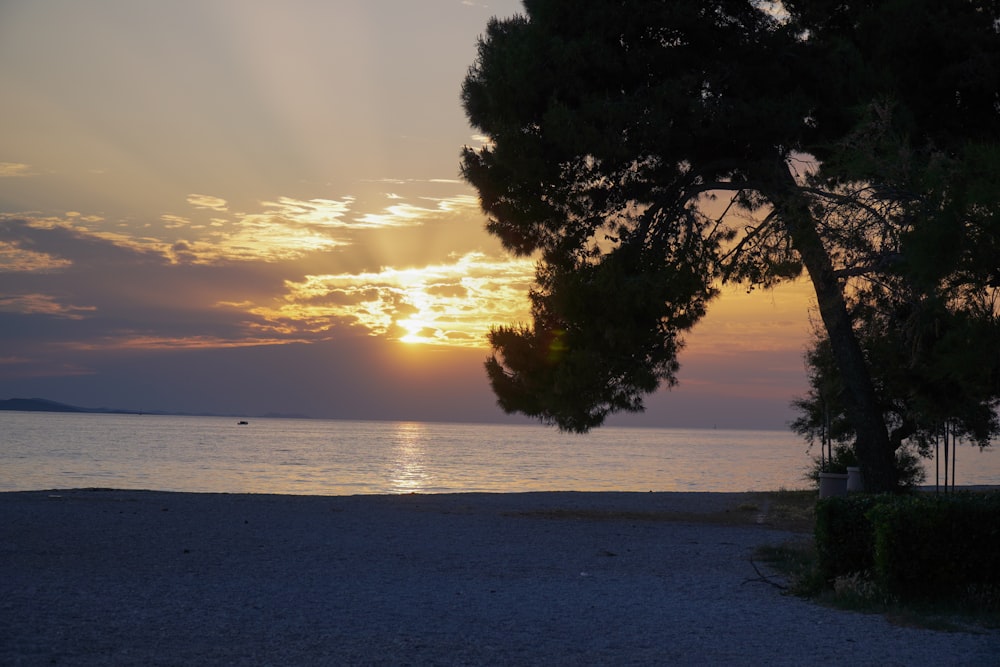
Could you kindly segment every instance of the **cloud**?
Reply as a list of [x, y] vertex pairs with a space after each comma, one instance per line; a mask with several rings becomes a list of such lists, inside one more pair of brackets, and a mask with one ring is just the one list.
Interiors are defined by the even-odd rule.
[[461, 298], [469, 296], [469, 290], [466, 286], [459, 284], [450, 284], [446, 283], [444, 284], [430, 285], [425, 288], [426, 293], [432, 297], [441, 298]]
[[420, 224], [421, 219], [426, 217], [434, 211], [404, 203], [387, 207], [380, 213], [369, 213], [355, 219], [361, 227], [391, 227], [412, 226]]
[[180, 216], [169, 214], [163, 214], [159, 218], [166, 223], [166, 228], [170, 229], [186, 227], [190, 225], [191, 223], [190, 219]]
[[173, 337], [144, 334], [129, 333], [125, 332], [118, 336], [109, 336], [99, 339], [67, 343], [63, 347], [78, 350], [177, 350], [222, 349], [265, 346], [308, 342], [303, 339], [271, 338], [242, 338], [236, 339], [205, 335], [177, 336]]
[[[359, 223], [348, 219], [354, 198], [303, 200], [283, 197], [273, 202], [264, 202], [258, 211], [233, 213], [230, 218], [210, 216], [192, 218], [166, 213], [159, 216], [158, 224], [130, 225], [70, 211], [63, 217], [54, 216], [17, 219], [5, 215], [0, 221], [0, 272], [52, 271], [70, 266], [79, 256], [72, 254], [86, 247], [96, 250], [103, 243], [107, 253], [112, 247], [159, 257], [167, 263], [204, 265], [255, 262], [276, 263], [296, 260], [311, 254], [321, 253], [357, 242], [350, 234], [400, 224], [371, 221]], [[444, 203], [434, 208], [413, 207], [413, 213], [406, 215], [422, 217], [447, 214], [453, 206]], [[55, 232], [43, 239], [39, 235], [43, 229]]]
[[463, 180], [452, 178], [393, 178], [388, 177], [376, 179], [362, 179], [361, 182], [372, 183], [379, 183], [397, 185], [416, 184], [429, 183], [436, 184], [459, 185], [465, 184]]
[[[336, 199], [278, 197], [248, 211], [195, 207], [188, 216], [165, 213], [144, 221], [106, 220], [76, 211], [44, 218], [16, 219], [0, 216], [0, 269], [19, 279], [4, 285], [9, 296], [0, 306], [15, 325], [6, 338], [28, 347], [41, 330], [50, 343], [73, 344], [76, 351], [183, 350], [310, 343], [358, 336], [462, 348], [484, 348], [490, 325], [528, 319], [527, 291], [534, 278], [533, 262], [469, 249], [479, 215], [477, 198], [465, 193], [430, 197], [403, 190], [387, 202], [384, 193], [366, 193], [366, 201], [380, 206], [366, 209], [351, 195]], [[45, 317], [87, 321], [73, 329], [45, 324]], [[354, 244], [358, 252], [330, 252]], [[211, 203], [205, 194], [194, 202]]]
[[65, 269], [73, 264], [70, 260], [57, 257], [50, 254], [25, 248], [14, 242], [0, 241], [0, 273], [49, 273]]
[[68, 211], [64, 214], [66, 218], [71, 219], [77, 218], [82, 221], [89, 223], [96, 223], [101, 222], [105, 219], [101, 216], [93, 215], [84, 215], [80, 212], [76, 211]]
[[268, 216], [248, 216], [239, 221], [235, 230], [213, 230], [202, 239], [181, 239], [172, 243], [167, 254], [174, 263], [205, 264], [214, 264], [222, 262], [259, 262], [272, 263], [294, 260], [308, 253], [328, 250], [347, 243], [316, 231], [290, 226]]
[[534, 264], [531, 260], [488, 257], [482, 253], [470, 252], [448, 262], [404, 269], [386, 268], [376, 272], [309, 275], [300, 280], [287, 280], [282, 304], [275, 306], [240, 304], [261, 321], [260, 326], [287, 335], [295, 331], [314, 334], [341, 326], [358, 327], [371, 334], [409, 342], [483, 348], [487, 334], [492, 324], [525, 321], [528, 317], [527, 291], [534, 278]]
[[350, 216], [358, 202], [352, 195], [338, 199], [316, 198], [307, 200], [287, 197], [261, 202], [259, 211], [230, 212], [224, 199], [206, 195], [189, 195], [187, 201], [200, 210], [229, 213], [230, 217], [190, 217], [167, 213], [160, 214], [160, 234], [147, 224], [147, 233], [142, 236], [115, 228], [109, 229], [101, 218], [70, 212], [65, 219], [53, 218], [31, 220], [31, 226], [55, 227], [71, 225], [75, 232], [90, 235], [124, 248], [160, 254], [171, 263], [204, 265], [231, 262], [262, 262], [272, 263], [294, 261], [312, 253], [321, 253], [356, 243], [356, 234], [360, 232], [417, 227], [456, 216], [478, 215], [478, 199], [466, 194], [443, 197], [416, 197], [416, 204], [405, 201], [405, 196], [395, 193], [385, 193], [394, 203], [371, 212]]
[[37, 174], [31, 170], [31, 166], [23, 163], [4, 162], [0, 162], [0, 178], [12, 178], [33, 176]]
[[203, 225], [196, 225], [194, 220], [171, 214], [161, 215], [166, 230], [183, 230], [183, 236], [170, 241], [147, 237], [143, 239], [128, 239], [112, 232], [94, 232], [99, 236], [119, 244], [135, 247], [154, 248], [175, 263], [204, 264], [263, 261], [270, 263], [296, 260], [310, 253], [324, 252], [356, 243], [351, 235], [360, 232], [421, 226], [442, 218], [478, 211], [478, 199], [466, 194], [449, 197], [419, 197], [418, 201], [430, 203], [421, 205], [406, 202], [401, 194], [387, 193], [387, 197], [396, 203], [374, 212], [349, 217], [357, 202], [353, 196], [347, 196], [338, 200], [319, 198], [305, 200], [287, 197], [261, 202], [262, 210], [254, 212], [235, 212], [230, 219], [213, 217]]
[[[180, 263], [209, 264], [221, 262], [250, 262], [261, 261], [271, 263], [296, 260], [310, 253], [328, 251], [351, 243], [350, 239], [342, 235], [344, 231], [368, 228], [372, 225], [353, 223], [345, 218], [355, 200], [349, 196], [339, 200], [319, 198], [304, 200], [287, 197], [261, 202], [261, 211], [234, 213], [231, 220], [214, 217], [203, 227], [187, 229], [185, 237], [177, 239], [169, 245], [166, 252], [172, 261]], [[185, 219], [171, 215], [169, 222], [180, 222]], [[214, 211], [226, 210], [221, 208], [202, 206]], [[225, 202], [217, 198], [207, 198], [214, 201]], [[198, 236], [192, 234], [203, 229]]]
[[[345, 218], [354, 200], [349, 196], [339, 201], [327, 199], [300, 200], [283, 197], [273, 202], [262, 202], [260, 211], [231, 213], [232, 218], [183, 216], [170, 213], [158, 215], [159, 225], [146, 224], [142, 227], [122, 221], [113, 223], [99, 216], [84, 215], [77, 211], [69, 211], [63, 217], [55, 216], [16, 219], [10, 216], [0, 216], [0, 223], [38, 230], [64, 229], [76, 236], [100, 240], [119, 248], [158, 255], [170, 263], [206, 265], [229, 262], [260, 262], [272, 263], [298, 259], [310, 253], [327, 251], [353, 242], [344, 235], [345, 230], [371, 229], [372, 225], [352, 222]], [[55, 269], [66, 265], [64, 260], [50, 259], [17, 243], [0, 241], [0, 271]], [[219, 213], [224, 199], [202, 195], [190, 195], [187, 201], [198, 204], [195, 209]]]
[[0, 311], [29, 315], [44, 315], [66, 319], [80, 320], [97, 310], [94, 306], [75, 306], [62, 304], [53, 296], [45, 294], [34, 293], [20, 295], [0, 296]]
[[[351, 243], [346, 238], [334, 236], [334, 230], [359, 226], [340, 221], [350, 208], [353, 198], [348, 197], [341, 201], [317, 199], [305, 201], [282, 197], [276, 202], [262, 202], [262, 211], [233, 213], [231, 219], [213, 216], [199, 219], [167, 213], [161, 214], [159, 233], [148, 226], [150, 233], [143, 235], [80, 225], [79, 221], [101, 222], [100, 218], [86, 218], [75, 212], [71, 220], [47, 219], [30, 221], [33, 227], [55, 227], [72, 225], [73, 230], [111, 243], [119, 247], [159, 254], [171, 263], [207, 265], [229, 262], [261, 262], [272, 263], [297, 259], [309, 253], [325, 251]], [[198, 209], [216, 212], [227, 211], [225, 199], [203, 195], [190, 195], [187, 200]]]
[[186, 201], [197, 209], [208, 209], [216, 211], [225, 211], [229, 208], [226, 200], [215, 196], [198, 194], [189, 194]]
[[334, 200], [319, 198], [308, 200], [300, 200], [288, 197], [281, 197], [275, 202], [261, 202], [264, 207], [271, 210], [278, 217], [303, 225], [310, 226], [341, 227], [346, 226], [342, 219], [354, 201], [354, 197], [349, 196], [339, 200]]
[[[349, 220], [345, 218], [355, 200], [352, 196], [339, 201], [323, 199], [301, 200], [283, 197], [276, 202], [263, 202], [264, 207], [272, 210], [273, 214], [292, 223], [304, 226], [317, 226], [357, 230], [392, 227], [416, 226], [423, 219], [441, 210], [427, 209], [404, 203], [394, 204], [383, 209], [382, 213], [367, 213]], [[389, 192], [386, 196], [394, 200], [403, 200], [402, 196]]]
[[453, 197], [443, 198], [420, 197], [421, 200], [434, 203], [432, 208], [405, 203], [395, 204], [385, 208], [379, 213], [366, 213], [355, 220], [364, 227], [391, 227], [414, 226], [422, 224], [427, 220], [445, 214], [450, 214], [461, 211], [476, 210], [478, 206], [478, 199], [470, 195], [458, 195]]

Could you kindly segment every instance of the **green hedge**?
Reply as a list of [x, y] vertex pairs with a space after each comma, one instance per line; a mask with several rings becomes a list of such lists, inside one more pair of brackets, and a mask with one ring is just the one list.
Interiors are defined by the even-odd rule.
[[815, 534], [819, 574], [827, 581], [859, 572], [871, 572], [882, 590], [900, 599], [957, 598], [972, 588], [1000, 592], [1000, 493], [984, 494], [965, 493], [945, 496], [921, 494], [907, 496], [867, 495], [828, 498], [817, 502]]
[[839, 576], [870, 570], [874, 564], [874, 533], [867, 514], [876, 504], [890, 500], [889, 496], [881, 496], [861, 494], [826, 498], [819, 500], [816, 507], [815, 536], [818, 570], [824, 580], [830, 581]]
[[912, 599], [951, 598], [962, 595], [970, 586], [991, 588], [1000, 586], [1000, 494], [959, 494], [948, 496], [925, 496], [903, 497], [878, 505], [867, 513], [874, 530], [874, 572], [876, 579], [885, 590], [896, 597]]

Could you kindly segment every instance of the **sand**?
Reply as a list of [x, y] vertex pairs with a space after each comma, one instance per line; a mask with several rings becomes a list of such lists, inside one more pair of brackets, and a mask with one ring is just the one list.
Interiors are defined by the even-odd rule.
[[751, 558], [756, 547], [796, 538], [769, 524], [765, 506], [752, 494], [682, 493], [556, 493], [319, 497], [170, 493], [107, 489], [0, 493], [0, 665], [758, 665], [844, 664], [863, 665], [996, 665], [1000, 660], [1000, 633], [947, 633], [892, 625], [883, 617], [828, 609], [791, 596], [759, 577]]

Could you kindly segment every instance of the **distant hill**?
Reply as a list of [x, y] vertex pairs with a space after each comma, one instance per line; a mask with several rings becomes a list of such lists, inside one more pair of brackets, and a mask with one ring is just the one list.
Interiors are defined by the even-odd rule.
[[[246, 416], [244, 415], [225, 415], [209, 413], [194, 413], [155, 411], [143, 411], [106, 408], [88, 408], [70, 405], [42, 398], [12, 398], [10, 399], [0, 399], [0, 411], [52, 412], [71, 413], [120, 414], [136, 414], [192, 416]], [[269, 413], [264, 415], [254, 415], [263, 418], [291, 418], [308, 419], [309, 415], [299, 414]]]
[[52, 412], [91, 413], [122, 414], [138, 414], [138, 411], [112, 409], [108, 408], [85, 408], [40, 398], [13, 398], [0, 401], [0, 410], [17, 411]]

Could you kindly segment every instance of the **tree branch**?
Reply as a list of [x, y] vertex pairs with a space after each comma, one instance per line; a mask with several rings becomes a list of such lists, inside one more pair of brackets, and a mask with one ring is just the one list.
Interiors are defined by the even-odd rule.
[[903, 256], [897, 252], [884, 252], [879, 255], [876, 261], [868, 264], [836, 270], [833, 274], [838, 278], [843, 278], [863, 276], [883, 272], [894, 264], [900, 261]]

